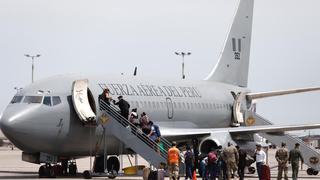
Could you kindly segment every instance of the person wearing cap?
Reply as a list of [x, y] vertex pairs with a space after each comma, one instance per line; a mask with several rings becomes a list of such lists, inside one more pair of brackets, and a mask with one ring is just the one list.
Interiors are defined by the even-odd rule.
[[289, 152], [287, 148], [286, 149], [286, 145], [283, 141], [282, 143], [281, 146], [276, 152], [275, 157], [278, 163], [278, 174], [277, 179], [280, 180], [282, 179], [282, 172], [284, 172], [284, 179], [287, 180], [288, 180], [288, 168]]
[[115, 105], [118, 105], [120, 109], [120, 112], [123, 117], [127, 119], [129, 118], [129, 111], [130, 105], [127, 101], [123, 99], [123, 96], [119, 96], [118, 98], [118, 102], [113, 101]]
[[260, 180], [262, 179], [262, 164], [263, 166], [266, 162], [266, 155], [264, 151], [263, 152], [261, 144], [257, 144], [256, 147], [255, 156], [256, 162], [256, 166], [259, 179]]
[[297, 143], [295, 144], [295, 148], [290, 151], [289, 156], [289, 165], [291, 162], [292, 170], [292, 179], [295, 180], [298, 178], [299, 164], [299, 160], [301, 160], [301, 165], [303, 164], [304, 160], [299, 149], [300, 145], [301, 144]]
[[172, 142], [172, 146], [168, 151], [168, 156], [167, 161], [169, 173], [169, 179], [172, 180], [172, 179], [177, 180], [179, 175], [179, 170], [180, 156], [180, 152], [178, 148], [176, 146], [176, 142], [174, 141]]

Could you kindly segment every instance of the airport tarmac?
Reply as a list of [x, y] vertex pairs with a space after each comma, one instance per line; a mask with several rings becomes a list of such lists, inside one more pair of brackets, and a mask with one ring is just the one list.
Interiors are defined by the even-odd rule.
[[[38, 179], [38, 171], [39, 165], [28, 163], [21, 160], [21, 151], [17, 149], [11, 150], [11, 147], [0, 147], [0, 179]], [[275, 150], [269, 150], [269, 163], [270, 167], [276, 167], [271, 169], [272, 179], [276, 179], [277, 173], [276, 163], [274, 158]], [[85, 158], [77, 160], [78, 172], [82, 172], [90, 168], [90, 158]], [[316, 176], [308, 176], [306, 173], [306, 166], [305, 165], [301, 171], [300, 169], [299, 175], [300, 179], [320, 179], [320, 175]], [[115, 179], [128, 180], [140, 180], [143, 178], [138, 176], [130, 177], [126, 176], [122, 176]], [[127, 156], [123, 156], [124, 168], [130, 165], [129, 161]], [[63, 177], [57, 179], [82, 179], [82, 175], [80, 174], [76, 177]], [[246, 179], [251, 180], [258, 179], [256, 174], [252, 175], [246, 175]], [[139, 164], [147, 165], [147, 162], [140, 158], [138, 159]], [[104, 177], [95, 177], [92, 179], [109, 179]], [[289, 176], [291, 176], [291, 171], [289, 166]], [[131, 161], [134, 162], [134, 158], [131, 158]], [[170, 178], [165, 178], [168, 179]], [[202, 178], [197, 178], [200, 179]]]

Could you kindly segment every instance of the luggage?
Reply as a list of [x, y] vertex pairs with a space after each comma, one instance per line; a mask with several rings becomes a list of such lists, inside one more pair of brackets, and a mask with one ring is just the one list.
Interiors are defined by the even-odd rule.
[[148, 180], [148, 177], [150, 173], [150, 168], [145, 167], [143, 170], [143, 180]]
[[158, 169], [157, 176], [157, 180], [164, 180], [165, 176], [165, 170], [163, 169]]
[[268, 165], [264, 164], [263, 166], [262, 164], [262, 180], [270, 180], [270, 167]]
[[150, 173], [148, 177], [148, 180], [157, 180], [158, 176], [157, 178], [158, 175], [157, 171], [152, 171], [154, 170], [150, 171]]

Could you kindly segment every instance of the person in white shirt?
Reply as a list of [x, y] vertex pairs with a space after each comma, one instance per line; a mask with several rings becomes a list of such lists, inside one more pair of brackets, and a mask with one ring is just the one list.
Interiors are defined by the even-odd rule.
[[258, 174], [259, 180], [263, 179], [262, 178], [262, 164], [263, 166], [266, 162], [266, 155], [264, 151], [262, 149], [261, 144], [257, 144], [256, 147], [255, 155], [256, 161], [257, 172]]

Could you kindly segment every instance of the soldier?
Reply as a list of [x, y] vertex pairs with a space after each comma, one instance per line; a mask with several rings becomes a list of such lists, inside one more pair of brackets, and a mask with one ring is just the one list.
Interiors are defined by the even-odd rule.
[[236, 176], [238, 167], [237, 166], [237, 165], [239, 161], [239, 155], [237, 149], [229, 142], [227, 147], [223, 150], [223, 156], [226, 164], [227, 170], [227, 177], [229, 180], [232, 176]]
[[291, 162], [292, 170], [292, 178], [293, 180], [297, 180], [298, 176], [299, 166], [299, 158], [301, 161], [301, 165], [303, 164], [304, 160], [299, 149], [300, 145], [301, 144], [297, 143], [295, 144], [295, 148], [290, 151], [289, 156], [289, 165]]
[[275, 157], [278, 163], [278, 174], [277, 179], [280, 180], [282, 179], [282, 172], [284, 172], [284, 179], [287, 180], [288, 180], [288, 163], [287, 165], [289, 158], [289, 152], [287, 148], [286, 149], [286, 144], [283, 142], [282, 141], [281, 147], [276, 152]]

